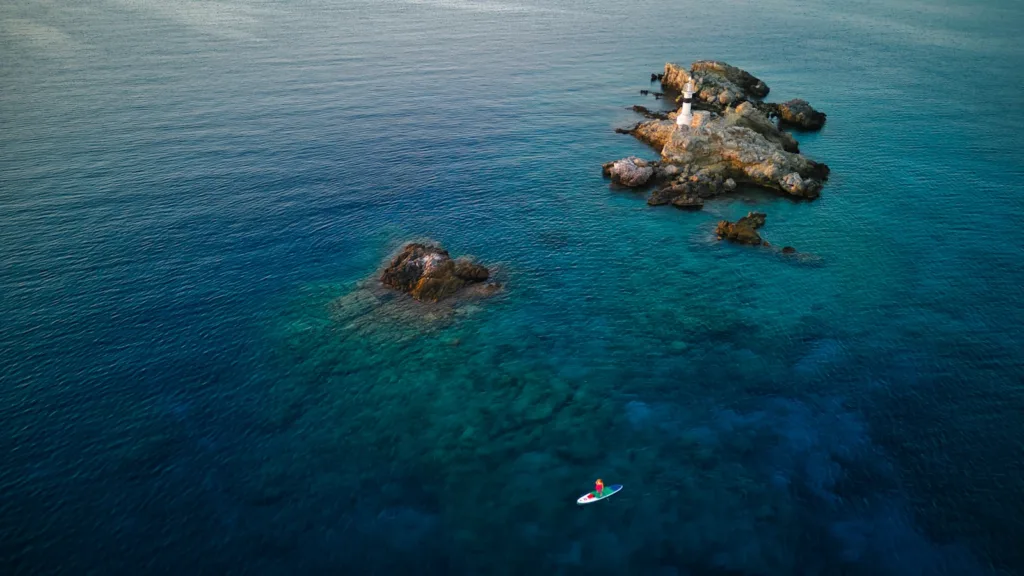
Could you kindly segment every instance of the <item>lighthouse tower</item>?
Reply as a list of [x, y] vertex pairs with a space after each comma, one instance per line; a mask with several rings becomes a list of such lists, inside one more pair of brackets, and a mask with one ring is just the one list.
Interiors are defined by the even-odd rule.
[[695, 87], [692, 76], [687, 82], [683, 89], [682, 108], [677, 116], [676, 123], [677, 127], [689, 126], [692, 120], [691, 109], [692, 97], [695, 91]]

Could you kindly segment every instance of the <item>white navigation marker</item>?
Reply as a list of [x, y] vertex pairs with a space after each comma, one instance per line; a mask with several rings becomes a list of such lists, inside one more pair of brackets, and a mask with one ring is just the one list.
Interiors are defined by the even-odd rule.
[[692, 120], [691, 108], [692, 98], [695, 91], [695, 87], [692, 76], [687, 82], [683, 89], [682, 108], [677, 116], [676, 123], [677, 127], [685, 126], [689, 126]]

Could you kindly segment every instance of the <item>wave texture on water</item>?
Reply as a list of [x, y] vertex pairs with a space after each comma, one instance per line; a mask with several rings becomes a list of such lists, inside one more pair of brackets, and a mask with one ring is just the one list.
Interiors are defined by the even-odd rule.
[[[0, 179], [0, 414], [6, 426], [0, 475], [0, 572], [7, 574], [123, 573], [754, 574], [1008, 575], [1024, 572], [1024, 422], [1024, 267], [1020, 267], [1024, 115], [1017, 107], [1024, 55], [1015, 25], [1024, 15], [1016, 2], [757, 3], [705, 4], [435, 0], [315, 2], [89, 0], [68, 6], [39, 1], [1, 6]], [[797, 134], [802, 152], [833, 170], [820, 200], [800, 203], [754, 191], [712, 201], [698, 214], [647, 206], [641, 193], [610, 188], [599, 172], [603, 161], [657, 153], [613, 129], [637, 121], [629, 105], [659, 105], [638, 93], [665, 62], [722, 59], [764, 79], [773, 102], [802, 97], [829, 115], [823, 131]], [[406, 241], [430, 238], [493, 267], [505, 290], [486, 300], [427, 307], [372, 287], [381, 264]], [[762, 236], [808, 255], [796, 260], [716, 241], [714, 223], [756, 210], [768, 213]], [[599, 477], [626, 488], [606, 502], [580, 508], [573, 501]]]

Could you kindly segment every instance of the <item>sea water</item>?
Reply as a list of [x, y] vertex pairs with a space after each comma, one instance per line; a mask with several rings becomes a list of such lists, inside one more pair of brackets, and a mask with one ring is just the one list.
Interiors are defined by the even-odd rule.
[[[58, 3], [35, 0], [0, 6], [0, 438], [0, 572], [7, 574], [1007, 574], [1024, 573], [1024, 333], [1022, 71], [1024, 6], [1010, 1], [643, 2], [504, 0], [268, 1], [106, 0]], [[628, 106], [669, 107], [639, 93], [665, 62], [717, 58], [748, 70], [771, 86], [770, 102], [802, 97], [829, 115], [821, 132], [797, 134], [803, 152], [833, 170], [820, 200], [802, 203], [751, 191], [712, 201], [698, 214], [647, 206], [642, 193], [611, 188], [599, 165], [631, 154], [654, 159], [656, 152], [613, 129], [638, 121]], [[377, 290], [371, 280], [402, 243], [425, 239], [487, 264], [505, 288], [492, 299], [424, 307]], [[714, 225], [753, 210], [768, 214], [762, 235], [773, 244], [797, 247], [798, 259], [717, 242]], [[599, 478], [626, 488], [605, 502], [580, 508], [573, 502]]]

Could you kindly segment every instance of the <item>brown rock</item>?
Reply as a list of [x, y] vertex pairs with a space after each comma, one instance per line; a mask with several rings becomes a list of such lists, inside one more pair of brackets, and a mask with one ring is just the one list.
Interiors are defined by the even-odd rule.
[[454, 275], [458, 277], [470, 282], [481, 282], [487, 280], [489, 276], [489, 270], [485, 267], [481, 265], [473, 263], [465, 258], [460, 258], [455, 261]]
[[417, 300], [426, 301], [437, 302], [455, 294], [461, 288], [465, 285], [465, 281], [452, 275], [448, 275], [440, 277], [422, 277], [415, 287], [408, 293]]
[[698, 196], [690, 194], [685, 194], [676, 197], [672, 202], [672, 205], [678, 208], [690, 210], [701, 210], [704, 205], [703, 199]]
[[818, 130], [823, 127], [826, 120], [826, 114], [815, 110], [807, 101], [800, 99], [794, 99], [786, 102], [774, 105], [778, 116], [781, 122], [792, 125], [804, 130]]
[[437, 302], [453, 295], [467, 285], [484, 281], [490, 276], [487, 268], [464, 259], [452, 260], [448, 252], [438, 246], [431, 246], [418, 243], [411, 243], [406, 245], [400, 253], [394, 257], [382, 274], [380, 279], [384, 285], [407, 293], [417, 300]]
[[751, 212], [746, 216], [740, 218], [737, 222], [733, 223], [724, 220], [719, 222], [715, 232], [719, 239], [725, 239], [736, 243], [748, 245], [760, 245], [764, 243], [760, 236], [756, 230], [764, 225], [766, 217], [765, 213]]
[[691, 195], [692, 189], [688, 182], [677, 182], [656, 190], [650, 195], [647, 201], [648, 205], [653, 206], [665, 205], [671, 203], [680, 196]]

